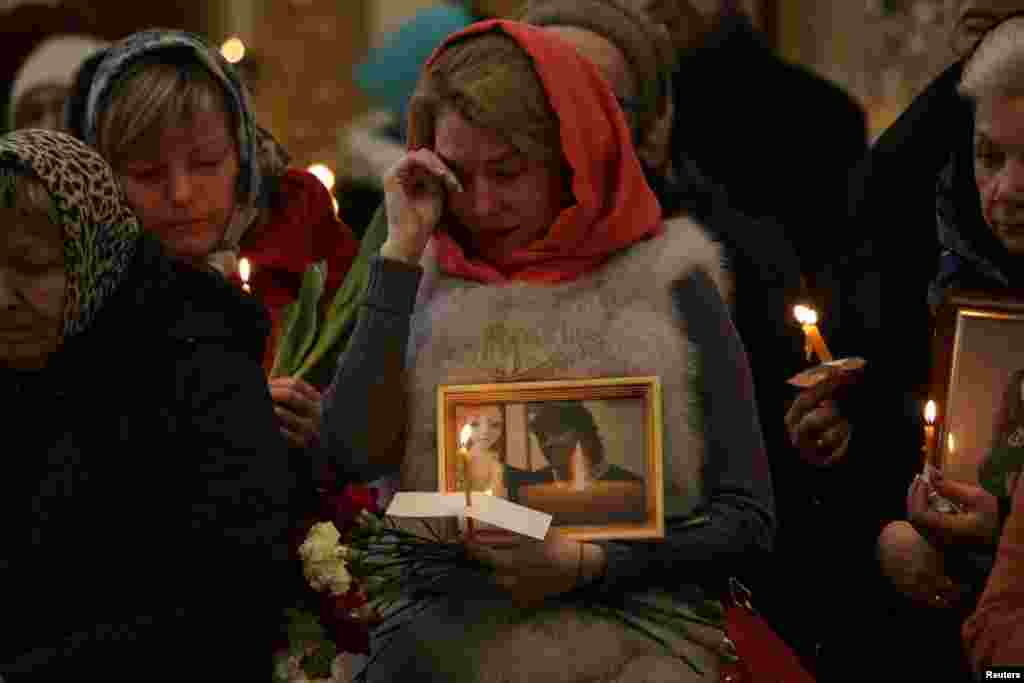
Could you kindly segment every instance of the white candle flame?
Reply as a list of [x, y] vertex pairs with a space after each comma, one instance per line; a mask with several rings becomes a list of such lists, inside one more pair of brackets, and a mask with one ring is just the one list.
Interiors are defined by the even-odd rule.
[[233, 36], [225, 41], [222, 45], [220, 50], [223, 57], [230, 63], [235, 64], [239, 62], [244, 58], [246, 50], [244, 43], [240, 38]]
[[468, 447], [468, 444], [472, 435], [473, 431], [472, 427], [466, 423], [460, 432], [459, 441], [459, 446], [464, 449]]
[[573, 478], [571, 488], [575, 491], [580, 491], [584, 490], [586, 482], [585, 461], [579, 441], [572, 454], [573, 474]]
[[817, 323], [818, 317], [816, 311], [809, 307], [802, 305], [798, 305], [794, 307], [794, 314], [798, 322], [803, 325], [813, 325]]
[[947, 439], [948, 450], [950, 454], [954, 454], [956, 445], [955, 440], [953, 433], [949, 433]]
[[329, 192], [333, 189], [336, 183], [335, 174], [328, 165], [321, 163], [317, 163], [308, 167], [307, 171], [317, 177]]
[[936, 404], [934, 400], [930, 400], [926, 403], [924, 414], [926, 422], [930, 425], [934, 424], [936, 418], [937, 410]]
[[251, 272], [251, 265], [248, 259], [243, 257], [239, 260], [238, 267], [239, 275], [243, 283], [244, 284], [248, 284]]

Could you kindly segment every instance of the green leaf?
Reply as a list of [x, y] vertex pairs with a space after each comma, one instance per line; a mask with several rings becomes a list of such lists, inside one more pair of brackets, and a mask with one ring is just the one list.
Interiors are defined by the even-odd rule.
[[698, 616], [719, 623], [724, 623], [725, 615], [725, 609], [721, 602], [716, 600], [707, 600], [698, 604], [693, 607], [694, 613]]
[[299, 293], [296, 300], [285, 307], [282, 328], [273, 367], [270, 373], [271, 377], [294, 376], [316, 340], [318, 329], [319, 307], [326, 283], [327, 273], [326, 261], [320, 261], [313, 264], [305, 271]]
[[279, 654], [274, 655], [273, 683], [289, 683], [288, 670], [288, 654]]
[[325, 639], [326, 633], [320, 623], [316, 614], [292, 608], [285, 611], [287, 622], [287, 634], [290, 647], [293, 653], [300, 651], [308, 644], [318, 642]]
[[355, 325], [360, 305], [365, 298], [369, 280], [369, 261], [378, 253], [387, 235], [387, 218], [382, 204], [375, 214], [360, 244], [360, 249], [342, 284], [338, 289], [325, 317], [321, 332], [312, 348], [293, 375], [305, 378], [307, 377], [325, 384], [329, 381], [338, 358], [345, 348]]
[[329, 678], [331, 675], [331, 669], [332, 663], [338, 653], [336, 645], [329, 641], [325, 641], [310, 654], [303, 658], [301, 662], [301, 667], [308, 677], [313, 678]]
[[[667, 640], [656, 632], [656, 628], [652, 623], [645, 624], [642, 619], [626, 611], [612, 608], [593, 608], [603, 613], [611, 619], [619, 621], [628, 627], [644, 635], [653, 640], [677, 658], [682, 660], [697, 674], [703, 676], [704, 670], [692, 659], [684, 654], [676, 651]], [[691, 642], [696, 642], [683, 631], [678, 630], [674, 631]]]

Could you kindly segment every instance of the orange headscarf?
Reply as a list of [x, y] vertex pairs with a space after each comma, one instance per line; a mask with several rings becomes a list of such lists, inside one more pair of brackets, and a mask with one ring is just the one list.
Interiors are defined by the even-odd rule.
[[545, 237], [525, 247], [505, 254], [497, 261], [468, 257], [443, 224], [433, 237], [440, 268], [445, 273], [480, 282], [497, 283], [514, 280], [547, 283], [571, 281], [601, 266], [613, 253], [662, 232], [661, 209], [645, 178], [632, 144], [630, 130], [614, 94], [598, 70], [571, 45], [541, 28], [507, 20], [491, 20], [477, 23], [449, 37], [426, 64], [428, 69], [438, 55], [453, 43], [471, 35], [500, 30], [517, 42], [532, 59], [552, 108], [559, 120], [563, 155], [573, 171], [572, 190], [576, 203], [563, 210]]

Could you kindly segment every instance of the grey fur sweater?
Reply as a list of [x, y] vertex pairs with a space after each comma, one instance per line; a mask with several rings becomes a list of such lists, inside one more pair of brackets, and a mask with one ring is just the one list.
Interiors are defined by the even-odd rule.
[[[673, 593], [684, 603], [690, 587], [726, 576], [770, 547], [774, 526], [771, 484], [755, 409], [748, 365], [723, 301], [729, 288], [720, 250], [695, 222], [683, 217], [667, 222], [665, 234], [633, 246], [588, 276], [566, 284], [482, 286], [439, 275], [427, 253], [406, 357], [410, 405], [407, 448], [399, 483], [402, 490], [437, 490], [435, 393], [439, 384], [658, 375], [663, 387], [666, 537], [662, 542], [604, 542], [608, 572], [598, 590], [642, 594], [655, 588]], [[555, 683], [717, 680], [717, 658], [711, 651], [679, 639], [672, 644], [703, 665], [707, 675], [701, 678], [649, 639], [612, 622], [593, 619], [568, 608], [543, 621], [521, 623], [511, 602], [485, 580], [459, 576], [451, 586], [450, 598], [415, 619], [389, 643], [372, 668], [370, 680], [546, 682]], [[677, 523], [697, 509], [710, 515], [710, 524], [684, 530]], [[382, 281], [388, 268], [378, 260], [373, 266]], [[377, 309], [365, 312], [366, 319], [383, 312]]]

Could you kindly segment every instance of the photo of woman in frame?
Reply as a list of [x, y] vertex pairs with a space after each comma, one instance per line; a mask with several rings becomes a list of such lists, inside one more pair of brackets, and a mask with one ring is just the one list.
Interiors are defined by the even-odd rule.
[[996, 416], [991, 445], [979, 469], [979, 484], [999, 499], [1010, 499], [1024, 463], [1024, 368], [1011, 373], [1004, 390], [1001, 404]]

